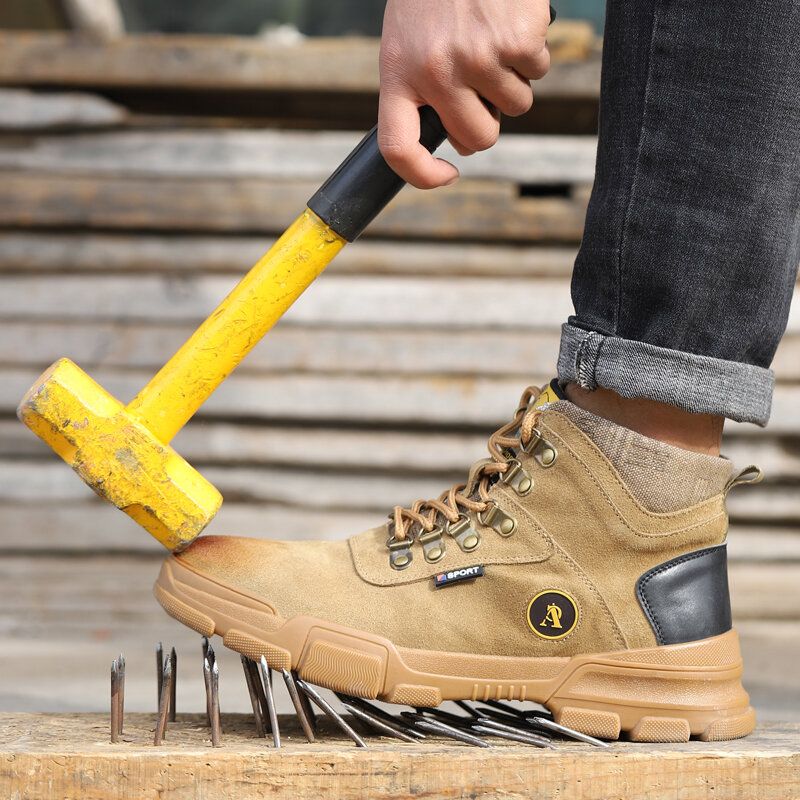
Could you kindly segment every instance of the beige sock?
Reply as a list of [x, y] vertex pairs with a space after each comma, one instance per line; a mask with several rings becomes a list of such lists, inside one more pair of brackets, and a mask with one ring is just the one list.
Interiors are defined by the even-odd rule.
[[722, 492], [733, 474], [733, 467], [728, 459], [689, 451], [649, 438], [582, 409], [570, 401], [563, 400], [547, 405], [552, 409], [560, 412], [590, 437], [614, 466], [629, 489], [644, 507], [653, 512], [664, 513], [679, 510], [703, 501]]

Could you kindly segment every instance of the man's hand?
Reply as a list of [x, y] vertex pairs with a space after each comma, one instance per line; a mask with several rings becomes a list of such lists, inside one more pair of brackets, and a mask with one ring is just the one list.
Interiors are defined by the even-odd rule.
[[492, 146], [498, 138], [500, 113], [515, 116], [525, 113], [534, 102], [530, 81], [546, 74], [550, 61], [545, 39], [550, 18], [548, 0], [388, 0], [385, 12], [380, 57], [380, 95], [378, 129], [379, 146], [386, 161], [406, 181], [419, 188], [432, 188], [455, 182], [459, 171], [450, 163], [432, 156], [419, 142], [418, 107], [428, 104], [437, 111], [456, 151], [465, 156]]

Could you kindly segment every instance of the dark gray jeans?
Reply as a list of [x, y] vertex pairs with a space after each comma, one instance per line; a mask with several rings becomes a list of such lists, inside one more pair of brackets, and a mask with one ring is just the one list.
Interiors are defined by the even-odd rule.
[[769, 366], [786, 326], [800, 255], [800, 0], [608, 0], [604, 49], [597, 173], [571, 287], [576, 314], [564, 325], [558, 367], [560, 381], [576, 381], [585, 388], [607, 387], [626, 397], [646, 397], [684, 408], [764, 425], [769, 418], [774, 378]]

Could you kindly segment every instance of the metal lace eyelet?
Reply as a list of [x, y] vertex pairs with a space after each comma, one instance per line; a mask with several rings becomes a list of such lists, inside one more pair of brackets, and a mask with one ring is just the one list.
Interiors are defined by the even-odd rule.
[[423, 548], [423, 554], [426, 561], [430, 563], [436, 563], [445, 555], [445, 546], [442, 537], [443, 532], [441, 527], [437, 526], [430, 531], [421, 533], [417, 538]]
[[542, 437], [541, 433], [537, 430], [534, 430], [530, 440], [525, 444], [521, 445], [523, 451], [527, 454], [532, 454], [537, 463], [544, 468], [549, 468], [555, 463], [558, 453], [554, 445]]
[[483, 525], [493, 528], [500, 535], [506, 537], [511, 536], [517, 528], [517, 522], [514, 518], [502, 511], [494, 501], [489, 501], [488, 507], [483, 511], [477, 514], [478, 521]]
[[479, 546], [481, 539], [480, 534], [474, 529], [468, 516], [462, 513], [455, 522], [448, 522], [445, 527], [445, 531], [448, 535], [453, 537], [460, 548], [464, 552], [472, 552]]
[[407, 568], [413, 562], [413, 554], [411, 550], [412, 541], [409, 539], [396, 540], [393, 536], [388, 539], [386, 544], [389, 551], [389, 556], [390, 566], [394, 569], [399, 571]]
[[500, 480], [505, 484], [511, 486], [519, 496], [526, 496], [532, 489], [534, 484], [533, 480], [521, 465], [517, 459], [512, 459], [508, 461], [508, 469], [501, 476]]
[[551, 467], [557, 459], [558, 453], [555, 447], [550, 443], [545, 440], [542, 440], [540, 445], [536, 450], [534, 454], [534, 458], [541, 467], [546, 468]]

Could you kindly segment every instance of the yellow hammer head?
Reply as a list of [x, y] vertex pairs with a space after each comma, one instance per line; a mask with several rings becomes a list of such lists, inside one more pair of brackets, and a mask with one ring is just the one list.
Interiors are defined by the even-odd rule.
[[222, 502], [221, 493], [170, 447], [162, 443], [117, 400], [71, 361], [62, 358], [46, 370], [24, 397], [17, 412], [20, 419], [66, 461], [95, 492], [121, 509], [149, 532], [169, 550], [180, 550], [192, 542], [216, 514]]

